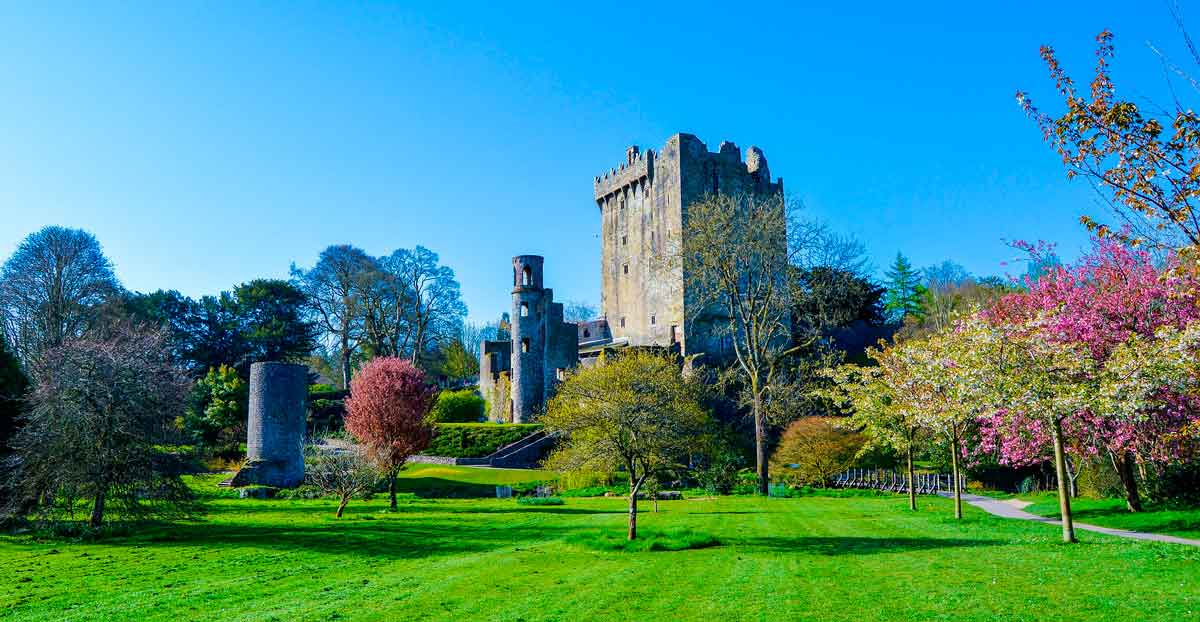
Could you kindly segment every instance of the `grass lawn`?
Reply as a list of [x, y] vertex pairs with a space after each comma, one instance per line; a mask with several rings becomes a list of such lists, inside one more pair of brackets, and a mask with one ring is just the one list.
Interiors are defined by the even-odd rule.
[[534, 470], [482, 468], [447, 465], [419, 464], [408, 464], [400, 473], [397, 483], [397, 491], [432, 497], [494, 497], [496, 485], [510, 485], [527, 482], [556, 480], [558, 476], [555, 472]]
[[[1200, 508], [1184, 509], [1168, 509], [1148, 506], [1144, 512], [1136, 513], [1127, 512], [1123, 499], [1072, 499], [1073, 514], [1076, 521], [1114, 528], [1165, 534], [1200, 539]], [[1050, 493], [1033, 495], [1022, 495], [1022, 498], [1034, 502], [1025, 510], [1039, 515], [1056, 518], [1060, 517], [1057, 496]]]
[[[26, 537], [0, 537], [0, 620], [482, 620], [858, 620], [1196, 620], [1200, 615], [1200, 548], [1122, 540], [1084, 532], [1078, 546], [1058, 544], [1058, 527], [991, 517], [968, 506], [964, 521], [953, 521], [948, 500], [923, 498], [921, 513], [907, 513], [903, 496], [819, 497], [768, 499], [738, 497], [660, 502], [661, 512], [641, 514], [643, 534], [686, 534], [703, 548], [673, 551], [615, 550], [592, 545], [624, 530], [625, 508], [621, 498], [569, 499], [563, 506], [518, 506], [513, 500], [405, 498], [398, 513], [385, 512], [386, 498], [352, 502], [344, 519], [333, 519], [334, 501], [217, 498], [212, 492], [204, 520], [157, 526], [97, 543], [34, 542]], [[423, 467], [406, 472], [407, 479], [470, 477], [489, 481], [506, 474], [480, 472], [458, 475]]]

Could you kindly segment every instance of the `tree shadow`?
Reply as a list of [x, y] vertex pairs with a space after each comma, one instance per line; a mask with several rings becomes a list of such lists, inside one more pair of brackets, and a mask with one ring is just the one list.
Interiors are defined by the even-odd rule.
[[889, 538], [814, 536], [768, 536], [762, 537], [728, 539], [722, 537], [723, 542], [737, 546], [830, 556], [845, 555], [857, 555], [969, 547], [996, 546], [1006, 544], [1004, 540], [974, 539], [918, 538]]

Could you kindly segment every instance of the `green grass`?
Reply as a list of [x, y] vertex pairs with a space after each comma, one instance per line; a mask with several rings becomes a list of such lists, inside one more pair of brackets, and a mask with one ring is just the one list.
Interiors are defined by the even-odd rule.
[[[1078, 545], [1061, 545], [1057, 526], [995, 518], [968, 507], [963, 521], [953, 521], [948, 500], [922, 498], [920, 513], [907, 513], [903, 496], [805, 497], [784, 499], [733, 497], [659, 502], [660, 511], [639, 514], [639, 528], [649, 542], [685, 550], [627, 550], [619, 543], [626, 519], [624, 498], [573, 499], [562, 507], [520, 507], [511, 500], [404, 498], [397, 513], [386, 512], [386, 498], [351, 502], [344, 519], [334, 519], [332, 500], [246, 500], [218, 497], [210, 478], [203, 480], [208, 512], [201, 520], [146, 527], [132, 535], [88, 543], [0, 536], [0, 620], [135, 620], [139, 622], [198, 620], [731, 620], [1039, 620], [1196, 620], [1200, 613], [1200, 549], [1120, 539], [1084, 532]], [[479, 482], [516, 476], [488, 471], [456, 474]], [[407, 480], [434, 476], [425, 466], [406, 472]]]
[[[1073, 518], [1077, 521], [1106, 527], [1171, 535], [1188, 538], [1200, 539], [1200, 508], [1181, 509], [1147, 506], [1143, 512], [1135, 513], [1128, 512], [1124, 501], [1119, 499], [1072, 499]], [[1050, 492], [1034, 495], [1022, 495], [1023, 499], [1034, 502], [1025, 510], [1039, 515], [1056, 518], [1060, 517], [1057, 497]]]
[[558, 476], [554, 472], [534, 470], [501, 469], [425, 464], [409, 464], [401, 471], [397, 481], [397, 491], [424, 497], [450, 497], [454, 498], [495, 497], [495, 487], [499, 485], [518, 486], [522, 484], [532, 485], [538, 482], [555, 480]]

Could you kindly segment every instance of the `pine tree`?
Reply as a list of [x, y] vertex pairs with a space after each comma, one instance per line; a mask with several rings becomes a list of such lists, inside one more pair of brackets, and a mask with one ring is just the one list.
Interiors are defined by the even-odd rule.
[[921, 302], [925, 289], [921, 283], [921, 275], [903, 254], [898, 252], [895, 261], [886, 274], [887, 280], [887, 289], [884, 299], [884, 308], [889, 321], [901, 324], [907, 316], [921, 317], [922, 312], [922, 306]]

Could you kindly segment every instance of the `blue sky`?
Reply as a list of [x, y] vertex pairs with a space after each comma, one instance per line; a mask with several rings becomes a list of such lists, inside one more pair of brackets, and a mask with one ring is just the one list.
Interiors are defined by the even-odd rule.
[[177, 289], [191, 295], [210, 294], [259, 276], [285, 277], [291, 262], [310, 266], [325, 245], [350, 242], [378, 255], [420, 244], [435, 250], [458, 273], [473, 320], [490, 319], [509, 306], [509, 257], [534, 252], [547, 257], [547, 283], [560, 299], [599, 300], [599, 218], [591, 196], [592, 177], [619, 162], [628, 143], [656, 149], [674, 131], [694, 132], [714, 150], [722, 139], [763, 148], [773, 171], [814, 216], [862, 239], [881, 273], [899, 249], [919, 267], [953, 259], [979, 275], [1005, 273], [1006, 239], [1052, 239], [1069, 259], [1087, 243], [1077, 216], [1102, 211], [1088, 185], [1067, 182], [1061, 165], [1013, 100], [1017, 88], [1029, 89], [1044, 105], [1056, 103], [1037, 46], [1052, 43], [1079, 81], [1090, 79], [1094, 35], [1106, 26], [1117, 32], [1117, 82], [1151, 98], [1163, 96], [1164, 76], [1146, 40], [1184, 58], [1166, 4], [1091, 2], [1044, 8], [1025, 3], [826, 3], [824, 7], [760, 3], [464, 4], [179, 2], [36, 4], [0, 6], [0, 256], [7, 256], [25, 235], [49, 223], [84, 228], [96, 234], [130, 290]]

